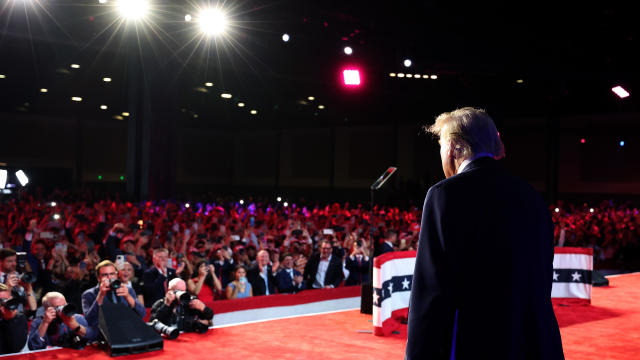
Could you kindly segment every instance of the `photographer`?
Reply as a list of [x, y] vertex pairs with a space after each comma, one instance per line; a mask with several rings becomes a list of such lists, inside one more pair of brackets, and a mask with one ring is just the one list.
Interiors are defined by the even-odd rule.
[[63, 294], [56, 292], [48, 292], [42, 299], [43, 315], [34, 319], [31, 324], [31, 328], [29, 332], [28, 343], [30, 350], [44, 349], [48, 346], [57, 346], [77, 348], [78, 349], [84, 347], [88, 338], [94, 337], [89, 332], [87, 323], [83, 315], [77, 314], [75, 306], [71, 304], [68, 305]]
[[0, 355], [20, 352], [25, 348], [27, 337], [27, 319], [23, 314], [18, 311], [18, 305], [24, 300], [20, 298], [13, 298], [11, 292], [7, 286], [0, 283]]
[[196, 297], [186, 292], [186, 284], [183, 279], [175, 278], [169, 282], [168, 290], [165, 295], [164, 299], [157, 300], [153, 305], [151, 312], [150, 321], [157, 320], [165, 325], [177, 327], [181, 331], [203, 333], [207, 331], [209, 326], [213, 325], [213, 310], [207, 306]]
[[129, 307], [142, 318], [146, 315], [145, 307], [136, 299], [136, 293], [132, 288], [122, 284], [117, 278], [118, 273], [114, 264], [108, 260], [104, 260], [95, 267], [98, 280], [98, 285], [85, 291], [82, 296], [82, 306], [84, 315], [91, 330], [91, 334], [95, 337], [88, 339], [93, 341], [98, 334], [99, 309], [105, 301], [113, 303], [122, 303]]
[[[22, 297], [26, 299], [26, 310], [36, 311], [37, 306], [36, 299], [33, 291], [32, 284], [35, 280], [33, 273], [29, 272], [30, 268], [26, 262], [26, 253], [17, 253], [12, 249], [3, 247], [0, 251], [0, 283], [5, 284], [12, 295], [16, 297]], [[18, 254], [20, 255], [18, 259]]]
[[363, 283], [367, 283], [369, 279], [370, 259], [368, 255], [368, 243], [362, 239], [357, 239], [352, 246], [352, 252], [345, 260], [345, 267], [349, 274], [345, 282], [345, 286], [359, 285]]

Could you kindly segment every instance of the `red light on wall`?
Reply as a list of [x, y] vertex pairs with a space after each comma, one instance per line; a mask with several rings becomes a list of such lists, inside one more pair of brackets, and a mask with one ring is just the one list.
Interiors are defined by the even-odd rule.
[[351, 69], [344, 69], [342, 72], [344, 85], [349, 86], [357, 86], [361, 85], [362, 81], [361, 74], [360, 76], [360, 71], [357, 69], [349, 68]]

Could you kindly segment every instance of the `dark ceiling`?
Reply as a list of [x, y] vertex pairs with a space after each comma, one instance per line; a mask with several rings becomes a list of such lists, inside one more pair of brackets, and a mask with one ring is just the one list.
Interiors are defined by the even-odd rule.
[[[107, 118], [130, 110], [131, 71], [141, 65], [150, 93], [163, 86], [173, 91], [182, 118], [191, 126], [226, 126], [234, 124], [276, 127], [285, 126], [312, 126], [351, 123], [421, 122], [453, 107], [470, 105], [483, 107], [494, 113], [511, 116], [636, 112], [639, 106], [633, 91], [638, 82], [637, 27], [635, 16], [628, 3], [611, 1], [592, 6], [585, 3], [556, 2], [364, 1], [322, 1], [300, 0], [266, 1], [220, 1], [220, 5], [228, 10], [232, 23], [228, 36], [212, 41], [197, 34], [196, 24], [184, 22], [185, 13], [196, 15], [198, 7], [206, 6], [206, 1], [152, 1], [152, 11], [147, 20], [132, 26], [119, 20], [113, 6], [114, 2], [45, 0], [3, 0], [0, 21], [0, 113], [23, 112], [61, 116]], [[338, 71], [345, 64], [356, 64], [364, 70], [364, 83], [357, 91], [348, 91], [339, 85]], [[390, 72], [438, 75], [438, 79], [390, 78]], [[618, 84], [633, 92], [631, 97], [620, 100], [609, 89]], [[350, 57], [341, 51], [347, 44], [355, 49]], [[406, 57], [414, 62], [409, 70], [401, 64]], [[292, 38], [287, 44], [280, 39], [286, 31]], [[71, 102], [71, 96], [82, 96], [82, 103]], [[220, 98], [222, 92], [232, 93], [233, 99]], [[108, 84], [101, 80], [105, 75], [114, 79]], [[247, 103], [244, 109], [234, 105], [240, 101]], [[258, 109], [258, 115], [250, 116], [249, 109]], [[108, 104], [109, 110], [99, 110], [100, 104]], [[208, 81], [215, 83], [211, 88], [203, 85]], [[73, 63], [81, 65], [79, 69], [69, 67]]]

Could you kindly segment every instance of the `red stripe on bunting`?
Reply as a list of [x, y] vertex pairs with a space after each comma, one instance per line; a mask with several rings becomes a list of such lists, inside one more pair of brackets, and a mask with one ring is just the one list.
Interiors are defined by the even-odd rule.
[[578, 254], [593, 255], [593, 249], [591, 248], [579, 247], [555, 247], [554, 249], [554, 253], [557, 254]]

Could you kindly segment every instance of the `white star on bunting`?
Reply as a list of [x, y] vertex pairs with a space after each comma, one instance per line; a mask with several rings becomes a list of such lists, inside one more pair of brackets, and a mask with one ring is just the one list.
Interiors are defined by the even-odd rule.
[[403, 283], [402, 281], [403, 289], [409, 289], [409, 285], [410, 283], [406, 277], [405, 276]]
[[577, 272], [577, 271], [573, 273], [572, 274], [572, 281], [580, 281], [581, 276], [582, 275]]

